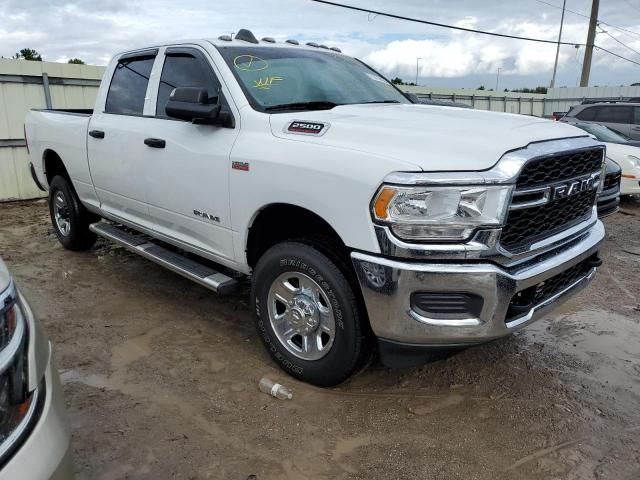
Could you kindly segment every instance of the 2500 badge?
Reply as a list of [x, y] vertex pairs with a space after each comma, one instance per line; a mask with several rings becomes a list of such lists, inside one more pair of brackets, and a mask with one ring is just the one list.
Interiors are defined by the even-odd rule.
[[320, 135], [324, 133], [328, 127], [328, 124], [317, 122], [294, 121], [289, 124], [287, 131], [291, 133], [303, 134], [312, 135]]

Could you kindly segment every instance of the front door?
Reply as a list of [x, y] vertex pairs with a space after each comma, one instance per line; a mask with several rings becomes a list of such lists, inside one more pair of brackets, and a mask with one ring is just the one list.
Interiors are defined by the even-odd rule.
[[[145, 157], [147, 188], [147, 201], [154, 232], [178, 240], [182, 243], [224, 259], [233, 259], [233, 250], [229, 202], [229, 185], [230, 153], [239, 129], [207, 125], [197, 125], [190, 122], [169, 118], [164, 111], [171, 91], [177, 87], [195, 87], [206, 88], [210, 98], [223, 94], [207, 54], [196, 47], [172, 47], [165, 51], [157, 92], [155, 118], [145, 118], [147, 136], [165, 142], [159, 146], [147, 146]], [[223, 108], [228, 108], [226, 101], [222, 100]]]

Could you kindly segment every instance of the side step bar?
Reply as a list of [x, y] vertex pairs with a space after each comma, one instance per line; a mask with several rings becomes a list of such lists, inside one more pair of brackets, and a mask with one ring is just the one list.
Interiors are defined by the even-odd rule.
[[116, 243], [162, 266], [222, 295], [233, 292], [237, 286], [236, 280], [207, 266], [154, 243], [151, 238], [142, 234], [130, 233], [120, 226], [104, 222], [97, 222], [89, 226], [91, 231]]

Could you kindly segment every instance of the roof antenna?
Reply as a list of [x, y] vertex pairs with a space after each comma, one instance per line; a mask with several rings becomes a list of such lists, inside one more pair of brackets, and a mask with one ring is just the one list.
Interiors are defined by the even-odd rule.
[[242, 40], [251, 43], [258, 44], [259, 42], [258, 40], [250, 30], [246, 29], [241, 29], [236, 33], [235, 38], [237, 40]]

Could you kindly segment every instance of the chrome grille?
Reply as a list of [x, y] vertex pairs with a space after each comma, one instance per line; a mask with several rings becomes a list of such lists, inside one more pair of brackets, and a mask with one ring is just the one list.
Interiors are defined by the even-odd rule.
[[501, 235], [500, 244], [507, 250], [513, 252], [524, 251], [533, 243], [561, 232], [589, 218], [596, 200], [597, 192], [591, 185], [570, 194], [554, 195], [559, 185], [598, 174], [596, 183], [600, 181], [600, 176], [604, 159], [604, 149], [599, 147], [545, 156], [532, 159], [524, 166], [518, 178], [510, 209]]

